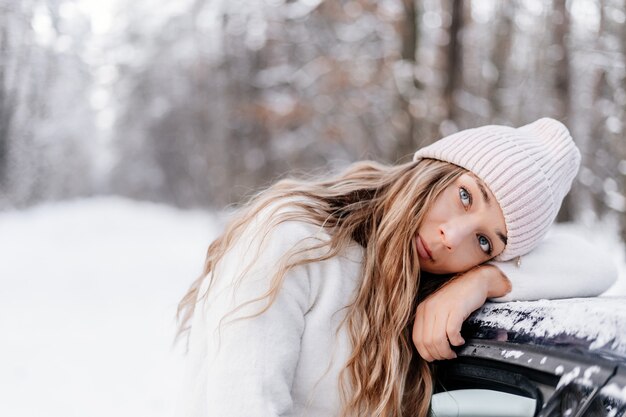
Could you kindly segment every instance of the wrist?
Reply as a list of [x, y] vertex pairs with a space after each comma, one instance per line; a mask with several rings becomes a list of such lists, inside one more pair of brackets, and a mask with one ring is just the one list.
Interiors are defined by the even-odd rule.
[[486, 298], [495, 298], [503, 296], [512, 290], [512, 285], [504, 273], [495, 265], [481, 265], [481, 270], [486, 287]]

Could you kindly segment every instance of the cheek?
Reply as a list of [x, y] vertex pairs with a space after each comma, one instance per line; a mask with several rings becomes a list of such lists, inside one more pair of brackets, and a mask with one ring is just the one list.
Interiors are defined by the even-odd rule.
[[439, 228], [443, 224], [444, 224], [455, 214], [453, 210], [454, 207], [450, 201], [444, 197], [439, 198], [430, 208], [426, 213], [423, 219], [422, 223], [422, 227], [434, 230]]
[[439, 221], [443, 221], [451, 216], [454, 212], [455, 205], [455, 201], [450, 193], [444, 193], [437, 199], [429, 211], [430, 217]]

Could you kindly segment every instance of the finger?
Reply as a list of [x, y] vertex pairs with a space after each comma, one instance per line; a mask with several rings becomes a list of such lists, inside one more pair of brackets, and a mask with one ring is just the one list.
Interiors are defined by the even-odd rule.
[[433, 348], [437, 353], [437, 359], [443, 360], [444, 359], [452, 359], [456, 357], [455, 352], [451, 348], [448, 340], [447, 325], [449, 314], [446, 310], [436, 316], [434, 325], [433, 326]]
[[420, 344], [423, 350], [422, 357], [428, 361], [432, 361], [435, 359], [432, 355], [429, 348], [430, 342], [429, 336], [431, 324], [432, 324], [431, 319], [429, 316], [430, 308], [426, 304], [426, 302], [423, 302], [421, 312], [422, 316], [420, 333], [418, 336], [420, 339]]
[[445, 357], [444, 349], [440, 349], [440, 335], [438, 329], [441, 324], [437, 323], [442, 321], [440, 317], [434, 310], [434, 307], [430, 310], [433, 312], [431, 322], [429, 338], [429, 349], [435, 359], [440, 360]]
[[425, 360], [429, 362], [433, 360], [433, 359], [425, 345], [424, 332], [424, 321], [425, 311], [423, 303], [418, 306], [413, 331], [413, 341], [420, 356]]
[[412, 339], [415, 346], [419, 349], [419, 345], [421, 344], [421, 338], [422, 326], [423, 314], [422, 309], [418, 306], [415, 317], [412, 332]]
[[418, 305], [413, 326], [412, 335], [412, 340], [419, 354], [423, 357], [423, 353], [422, 338], [421, 339], [422, 331], [423, 313], [420, 305]]
[[449, 340], [451, 345], [458, 346], [462, 345], [466, 342], [461, 335], [461, 330], [463, 322], [465, 318], [462, 315], [453, 313], [448, 317], [446, 330], [447, 336]]
[[426, 302], [424, 306], [423, 333], [423, 341], [425, 348], [432, 359], [430, 360], [436, 360], [441, 358], [436, 346], [435, 325], [437, 314], [436, 303], [431, 302]]

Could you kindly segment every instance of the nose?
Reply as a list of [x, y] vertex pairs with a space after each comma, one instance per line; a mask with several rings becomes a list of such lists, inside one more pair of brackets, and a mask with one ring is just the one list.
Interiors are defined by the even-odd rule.
[[469, 221], [462, 221], [456, 217], [440, 225], [439, 234], [442, 242], [445, 247], [452, 251], [461, 245], [462, 242], [471, 234], [472, 226]]

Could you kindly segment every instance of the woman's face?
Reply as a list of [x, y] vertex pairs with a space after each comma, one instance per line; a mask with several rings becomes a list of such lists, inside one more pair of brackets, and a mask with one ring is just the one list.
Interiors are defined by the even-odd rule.
[[421, 269], [430, 273], [443, 274], [463, 272], [498, 255], [504, 250], [506, 239], [506, 227], [504, 217], [497, 201], [486, 185], [471, 173], [465, 173], [441, 193], [427, 212], [416, 237]]

